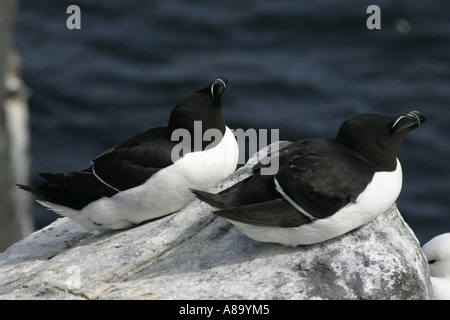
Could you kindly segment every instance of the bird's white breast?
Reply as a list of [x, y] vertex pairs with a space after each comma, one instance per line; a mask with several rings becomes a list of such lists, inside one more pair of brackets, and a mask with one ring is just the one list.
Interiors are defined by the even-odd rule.
[[450, 300], [450, 279], [447, 278], [431, 277], [432, 287], [433, 287], [433, 291], [437, 300]]

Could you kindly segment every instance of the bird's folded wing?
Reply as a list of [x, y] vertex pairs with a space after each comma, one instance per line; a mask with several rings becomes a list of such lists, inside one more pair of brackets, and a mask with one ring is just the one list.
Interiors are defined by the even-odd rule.
[[236, 207], [233, 207], [215, 211], [214, 214], [233, 221], [257, 226], [272, 227], [296, 227], [312, 221], [303, 215], [302, 215], [282, 198], [278, 198], [270, 201]]
[[278, 172], [275, 176], [282, 190], [299, 206], [309, 214], [317, 219], [328, 217], [336, 212], [350, 202], [354, 202], [358, 196], [366, 187], [373, 177], [374, 171], [370, 166], [356, 157], [350, 157], [338, 148], [331, 153], [328, 151], [323, 153], [318, 150], [311, 150], [306, 146], [293, 151], [291, 157], [287, 156], [283, 157], [280, 163], [280, 168]]
[[91, 161], [92, 165], [91, 169], [94, 174], [101, 182], [114, 188], [120, 191], [135, 187], [143, 183], [161, 169], [173, 164], [171, 157], [171, 152], [176, 143], [168, 139], [166, 135], [166, 128], [155, 128], [143, 133], [116, 146], [106, 151]]

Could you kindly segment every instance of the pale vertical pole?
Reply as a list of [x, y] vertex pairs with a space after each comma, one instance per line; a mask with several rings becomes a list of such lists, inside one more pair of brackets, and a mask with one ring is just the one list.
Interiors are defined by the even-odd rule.
[[28, 108], [20, 78], [20, 65], [18, 56], [12, 48], [14, 25], [18, 4], [18, 0], [0, 0], [0, 252], [21, 239], [32, 231], [33, 226], [30, 210], [30, 200], [28, 196], [18, 191], [15, 183], [24, 183], [28, 181], [15, 181], [18, 179], [27, 180], [29, 167], [28, 150]]

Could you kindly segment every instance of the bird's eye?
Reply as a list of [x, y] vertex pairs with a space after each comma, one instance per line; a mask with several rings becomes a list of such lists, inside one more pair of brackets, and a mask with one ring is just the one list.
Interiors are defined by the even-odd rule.
[[433, 264], [438, 260], [428, 260], [428, 264]]

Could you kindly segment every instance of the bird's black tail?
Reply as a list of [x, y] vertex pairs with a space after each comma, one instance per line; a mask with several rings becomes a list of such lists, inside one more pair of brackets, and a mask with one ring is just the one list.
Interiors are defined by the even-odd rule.
[[221, 195], [219, 194], [215, 194], [203, 191], [192, 189], [191, 188], [191, 192], [193, 192], [198, 199], [209, 204], [210, 205], [216, 208], [222, 208], [226, 207]]
[[95, 196], [81, 193], [67, 189], [61, 187], [56, 185], [52, 185], [48, 183], [44, 183], [36, 187], [19, 184], [17, 184], [18, 187], [29, 192], [30, 192], [39, 198], [45, 201], [71, 208], [75, 210], [80, 210], [90, 203], [100, 198], [99, 196]]
[[48, 173], [40, 173], [39, 175], [47, 181], [36, 187], [21, 184], [17, 184], [19, 188], [30, 192], [39, 198], [46, 201], [71, 208], [75, 210], [80, 210], [90, 203], [104, 196], [110, 197], [118, 192], [101, 183], [91, 172], [84, 170], [86, 171], [75, 172], [71, 172], [67, 174], [57, 173], [58, 174]]

